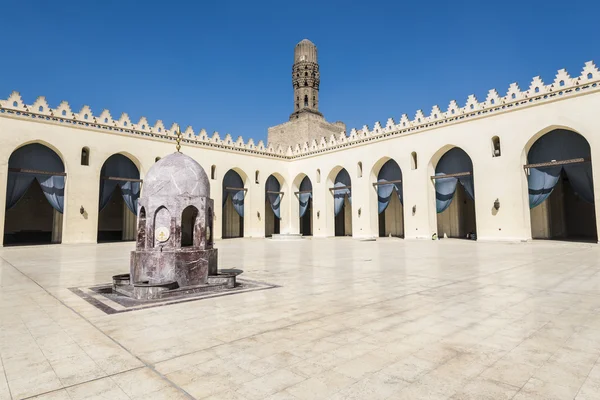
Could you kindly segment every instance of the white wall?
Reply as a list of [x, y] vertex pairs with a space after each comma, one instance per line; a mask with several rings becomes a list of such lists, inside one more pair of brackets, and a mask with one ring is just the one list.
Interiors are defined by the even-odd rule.
[[[354, 143], [306, 155], [298, 154], [293, 157], [270, 156], [246, 149], [238, 150], [206, 145], [183, 144], [182, 151], [199, 162], [210, 176], [211, 165], [216, 165], [216, 177], [211, 182], [211, 196], [215, 202], [215, 237], [221, 237], [222, 198], [222, 179], [228, 169], [235, 168], [245, 181], [246, 189], [244, 231], [245, 237], [264, 237], [265, 180], [273, 173], [277, 176], [285, 193], [282, 203], [281, 233], [299, 233], [297, 189], [302, 177], [307, 174], [313, 184], [313, 235], [317, 237], [334, 236], [333, 197], [328, 189], [333, 186], [333, 178], [343, 166], [352, 178], [352, 225], [354, 238], [378, 236], [377, 195], [373, 186], [379, 169], [387, 159], [394, 158], [403, 172], [404, 214], [404, 232], [407, 239], [429, 239], [437, 228], [434, 185], [430, 178], [440, 157], [453, 146], [461, 147], [473, 160], [477, 230], [478, 240], [526, 240], [531, 238], [530, 213], [528, 203], [526, 178], [523, 167], [528, 149], [537, 138], [555, 128], [570, 129], [583, 135], [589, 142], [594, 160], [600, 160], [600, 125], [597, 120], [600, 107], [600, 89], [594, 89], [584, 93], [482, 114], [444, 124]], [[64, 161], [67, 175], [62, 243], [89, 243], [96, 242], [100, 168], [109, 155], [120, 153], [127, 155], [139, 166], [142, 180], [157, 158], [175, 151], [174, 141], [44, 120], [16, 114], [0, 113], [0, 198], [0, 221], [4, 221], [7, 172], [9, 155], [17, 148], [31, 142], [40, 142], [55, 150]], [[500, 138], [502, 149], [501, 157], [492, 157], [491, 139], [494, 135]], [[593, 163], [596, 198], [600, 199], [600, 163]], [[85, 146], [90, 149], [90, 166], [80, 166], [80, 151]], [[413, 150], [418, 156], [418, 168], [412, 170], [410, 157]], [[363, 165], [362, 178], [357, 175], [357, 162]], [[501, 208], [496, 213], [492, 206], [497, 198]], [[259, 184], [254, 182], [255, 170], [260, 170]], [[596, 201], [596, 214], [600, 215], [600, 202]], [[321, 180], [317, 182], [317, 169], [321, 170]], [[79, 211], [80, 205], [87, 211], [83, 216]], [[1, 222], [0, 233], [2, 238], [4, 226]]]

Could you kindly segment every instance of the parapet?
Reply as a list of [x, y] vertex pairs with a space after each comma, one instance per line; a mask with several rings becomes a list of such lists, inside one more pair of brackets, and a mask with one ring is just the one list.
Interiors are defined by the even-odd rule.
[[[184, 136], [183, 142], [193, 145], [224, 150], [249, 153], [281, 159], [291, 159], [338, 149], [367, 141], [378, 140], [415, 133], [449, 124], [466, 122], [470, 120], [512, 111], [599, 90], [600, 72], [592, 60], [586, 63], [579, 77], [571, 77], [565, 69], [559, 70], [553, 82], [546, 85], [539, 76], [534, 77], [526, 91], [521, 90], [517, 83], [511, 83], [505, 96], [500, 96], [495, 89], [490, 90], [485, 100], [481, 102], [473, 95], [468, 96], [465, 106], [461, 108], [454, 99], [449, 104], [446, 111], [442, 111], [438, 105], [433, 106], [429, 115], [425, 115], [422, 110], [418, 110], [412, 120], [406, 114], [402, 114], [397, 124], [393, 118], [388, 118], [384, 127], [378, 120], [371, 130], [366, 124], [360, 129], [351, 129], [349, 136], [343, 130], [343, 123], [339, 122], [332, 124], [340, 127], [340, 133], [288, 147], [265, 144], [260, 140], [257, 145], [251, 138], [247, 142], [240, 136], [234, 141], [229, 133], [222, 140], [218, 131], [209, 136], [204, 128], [196, 133], [190, 125], [182, 132]], [[133, 123], [125, 112], [117, 120], [113, 119], [110, 112], [105, 109], [96, 117], [89, 106], [83, 106], [79, 112], [73, 112], [66, 101], [61, 102], [56, 108], [51, 108], [43, 96], [38, 97], [32, 105], [26, 105], [18, 92], [14, 92], [5, 100], [0, 100], [0, 116], [33, 119], [43, 123], [56, 123], [86, 129], [103, 130], [118, 134], [147, 136], [159, 140], [175, 140], [178, 124], [174, 122], [168, 130], [160, 119], [152, 126], [144, 116], [137, 123]]]

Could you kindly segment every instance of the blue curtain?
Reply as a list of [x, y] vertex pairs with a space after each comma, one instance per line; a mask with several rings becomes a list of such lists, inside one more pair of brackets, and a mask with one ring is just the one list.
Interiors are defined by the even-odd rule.
[[[344, 204], [344, 200], [347, 195], [350, 202], [351, 202], [351, 188], [342, 188], [340, 189], [336, 189], [333, 191], [334, 199], [334, 215], [337, 216], [343, 208]], [[337, 188], [338, 187], [351, 186], [351, 180], [348, 172], [343, 168], [337, 175], [334, 181], [334, 187]]]
[[[102, 210], [107, 205], [112, 194], [118, 185], [119, 186], [125, 203], [131, 212], [137, 215], [138, 211], [137, 208], [141, 185], [140, 182], [126, 181], [121, 181], [106, 179], [101, 179], [100, 186], [100, 200], [99, 209]], [[133, 162], [125, 156], [120, 154], [116, 154], [109, 157], [104, 164], [101, 170], [101, 177], [113, 177], [135, 179], [139, 179], [140, 176], [139, 171]]]
[[[554, 166], [539, 168], [530, 168], [528, 177], [529, 197], [530, 209], [538, 206], [549, 197], [559, 179], [561, 171], [564, 170], [574, 191], [585, 201], [594, 203], [592, 168], [591, 162], [584, 163], [561, 166]], [[548, 133], [537, 140], [528, 152], [528, 163], [533, 164], [549, 162], [553, 160], [558, 161], [579, 158], [590, 158], [591, 154], [589, 145], [583, 136], [568, 130], [557, 129]]]
[[37, 176], [36, 178], [38, 181], [46, 198], [52, 206], [55, 209], [61, 213], [65, 212], [64, 211], [64, 196], [65, 180], [65, 176]]
[[[14, 207], [23, 196], [35, 179], [38, 181], [46, 198], [55, 210], [64, 213], [64, 198], [65, 176], [13, 172], [9, 171], [7, 185], [6, 210]], [[64, 164], [58, 155], [51, 149], [41, 144], [36, 143], [24, 146], [12, 153], [9, 159], [9, 168], [14, 168], [36, 170], [47, 172], [64, 172]]]
[[[394, 192], [397, 194], [401, 204], [403, 204], [402, 182], [396, 182], [398, 183], [381, 184], [377, 186], [378, 199], [378, 212], [380, 213], [384, 212], [388, 205]], [[378, 182], [382, 182], [400, 180], [402, 179], [401, 169], [395, 161], [390, 159], [381, 168], [378, 175]]]
[[299, 193], [299, 215], [301, 219], [305, 214], [308, 209], [309, 201], [312, 197], [312, 184], [307, 175], [302, 181], [298, 190], [301, 192], [311, 191], [307, 193]]
[[[281, 219], [281, 212], [280, 208], [281, 202], [281, 195], [276, 193], [266, 193], [266, 196], [276, 217]], [[272, 175], [270, 175], [266, 182], [265, 187], [266, 192], [270, 191], [273, 192], [280, 192], [280, 184], [276, 177]]]
[[243, 180], [237, 172], [233, 170], [229, 170], [225, 175], [223, 179], [223, 205], [225, 205], [228, 196], [231, 195], [232, 199], [233, 206], [238, 215], [242, 217], [244, 216], [244, 206], [245, 190], [227, 190], [226, 187], [233, 188], [243, 188], [244, 186]]
[[[451, 203], [455, 192], [457, 183], [460, 182], [468, 196], [474, 200], [474, 192], [473, 175], [456, 178], [456, 177], [437, 179], [435, 180], [436, 200], [436, 209], [439, 214], [447, 209]], [[458, 173], [469, 172], [473, 173], [473, 167], [471, 159], [464, 150], [454, 147], [444, 154], [439, 161], [435, 170], [435, 176]]]

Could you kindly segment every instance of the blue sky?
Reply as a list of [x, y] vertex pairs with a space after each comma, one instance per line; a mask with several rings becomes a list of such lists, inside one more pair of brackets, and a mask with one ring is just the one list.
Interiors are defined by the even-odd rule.
[[3, 31], [0, 64], [0, 97], [5, 98], [16, 89], [28, 104], [43, 94], [53, 108], [66, 99], [76, 111], [87, 103], [97, 116], [106, 107], [116, 119], [125, 111], [135, 123], [145, 115], [152, 125], [159, 118], [168, 126], [175, 123], [222, 134], [265, 140], [267, 128], [286, 121], [293, 110], [291, 75], [294, 44], [307, 37], [318, 46], [321, 71], [320, 109], [329, 121], [344, 120], [349, 130], [393, 118], [397, 121], [404, 112], [412, 118], [418, 108], [428, 114], [435, 103], [444, 110], [453, 98], [462, 106], [470, 93], [483, 100], [489, 89], [496, 88], [502, 96], [514, 80], [527, 89], [532, 77], [539, 74], [546, 83], [552, 80], [557, 69], [564, 68], [578, 76], [586, 60], [600, 61], [598, 16], [600, 1], [432, 1], [426, 2], [382, 1], [351, 2], [347, 1], [137, 1], [32, 1], [3, 3], [0, 22]]

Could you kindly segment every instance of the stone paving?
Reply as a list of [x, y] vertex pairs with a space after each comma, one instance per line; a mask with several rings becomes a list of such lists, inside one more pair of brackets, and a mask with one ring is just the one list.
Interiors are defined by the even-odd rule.
[[427, 241], [327, 239], [281, 242], [258, 239], [219, 241], [220, 267], [244, 269], [243, 277], [281, 287], [109, 315], [74, 294], [69, 288], [107, 283], [114, 274], [127, 272], [132, 243], [0, 248], [0, 400], [11, 399], [311, 399], [600, 399], [600, 246], [593, 244], [546, 242], [507, 244], [455, 240]]

